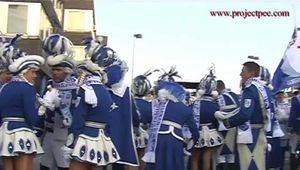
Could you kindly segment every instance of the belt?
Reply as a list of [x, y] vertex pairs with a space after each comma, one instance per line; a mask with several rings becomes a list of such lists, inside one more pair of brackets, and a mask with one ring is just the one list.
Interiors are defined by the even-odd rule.
[[85, 126], [95, 128], [101, 129], [105, 129], [106, 125], [105, 123], [102, 123], [90, 121], [86, 121], [85, 124]]
[[163, 120], [162, 123], [164, 125], [172, 126], [179, 129], [182, 129], [182, 125], [179, 124], [175, 122], [167, 120]]
[[2, 122], [16, 121], [17, 122], [25, 122], [25, 119], [24, 118], [14, 117], [4, 117], [3, 119], [2, 117]]

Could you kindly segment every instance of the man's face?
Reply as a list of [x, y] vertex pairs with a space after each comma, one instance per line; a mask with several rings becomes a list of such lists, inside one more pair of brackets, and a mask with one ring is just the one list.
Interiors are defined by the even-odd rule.
[[38, 69], [32, 68], [30, 69], [25, 73], [24, 74], [25, 79], [29, 82], [33, 84], [35, 84], [35, 81], [37, 77], [38, 73]]
[[0, 82], [9, 82], [11, 80], [12, 76], [12, 74], [11, 73], [7, 71], [4, 71], [0, 73]]
[[246, 66], [245, 65], [242, 69], [242, 70], [240, 74], [240, 75], [242, 79], [242, 83], [245, 83], [249, 78], [253, 77], [253, 73], [252, 73], [248, 71]]
[[53, 67], [52, 70], [52, 77], [55, 82], [60, 82], [64, 81], [65, 77], [66, 78], [68, 74], [65, 69], [64, 67]]

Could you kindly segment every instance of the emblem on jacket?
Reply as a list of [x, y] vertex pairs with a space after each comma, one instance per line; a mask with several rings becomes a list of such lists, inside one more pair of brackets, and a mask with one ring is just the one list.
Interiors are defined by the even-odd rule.
[[245, 108], [249, 108], [251, 105], [251, 99], [245, 99], [244, 102], [244, 106]]
[[110, 107], [110, 111], [112, 111], [117, 108], [118, 108], [118, 107], [114, 101], [113, 103]]

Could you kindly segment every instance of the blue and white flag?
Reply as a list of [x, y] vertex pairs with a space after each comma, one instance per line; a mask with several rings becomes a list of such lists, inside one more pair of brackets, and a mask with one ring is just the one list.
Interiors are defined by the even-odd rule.
[[275, 72], [272, 80], [272, 84], [274, 88], [273, 91], [275, 93], [283, 89], [291, 87], [300, 85], [300, 42], [297, 35], [297, 32], [300, 31], [300, 28], [295, 28], [292, 38], [288, 45], [283, 57], [278, 66]]

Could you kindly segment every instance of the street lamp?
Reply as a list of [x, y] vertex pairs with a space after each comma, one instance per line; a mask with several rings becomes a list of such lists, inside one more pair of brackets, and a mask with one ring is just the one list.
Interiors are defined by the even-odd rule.
[[248, 56], [248, 59], [259, 60], [259, 57], [257, 56]]
[[134, 70], [134, 61], [135, 47], [135, 39], [142, 39], [142, 34], [134, 34], [133, 37], [133, 47], [132, 60], [132, 64], [131, 62], [132, 66], [131, 71], [132, 69], [131, 76], [131, 80], [133, 80]]

